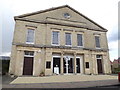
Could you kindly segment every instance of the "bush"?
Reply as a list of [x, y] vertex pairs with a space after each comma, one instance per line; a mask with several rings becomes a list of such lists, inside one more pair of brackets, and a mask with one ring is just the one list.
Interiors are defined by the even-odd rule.
[[120, 72], [120, 68], [114, 68], [114, 69], [113, 73], [116, 74], [118, 74]]

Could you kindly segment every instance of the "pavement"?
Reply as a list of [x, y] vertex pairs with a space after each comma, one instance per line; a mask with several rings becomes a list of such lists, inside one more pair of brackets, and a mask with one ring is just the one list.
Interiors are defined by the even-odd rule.
[[54, 83], [69, 82], [74, 82], [87, 81], [91, 81], [106, 80], [116, 80], [119, 78], [117, 76], [113, 75], [55, 75], [53, 76], [36, 77], [19, 77], [15, 79], [15, 80], [10, 83], [11, 84], [27, 84], [32, 83], [30, 84], [34, 83], [32, 84], [37, 83]]
[[5, 88], [79, 88], [94, 87], [103, 86], [116, 85], [120, 84], [118, 81], [118, 77], [115, 75], [57, 75], [55, 76], [36, 77], [20, 77], [14, 78], [13, 82], [11, 79], [12, 82], [9, 82], [9, 84], [7, 83], [3, 83], [2, 87]]

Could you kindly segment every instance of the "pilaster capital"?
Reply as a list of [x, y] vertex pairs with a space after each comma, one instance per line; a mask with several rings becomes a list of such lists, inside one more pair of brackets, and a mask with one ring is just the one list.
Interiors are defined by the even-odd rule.
[[74, 56], [78, 55], [76, 54], [78, 53], [74, 52]]
[[64, 55], [65, 52], [63, 51], [62, 50], [61, 55]]

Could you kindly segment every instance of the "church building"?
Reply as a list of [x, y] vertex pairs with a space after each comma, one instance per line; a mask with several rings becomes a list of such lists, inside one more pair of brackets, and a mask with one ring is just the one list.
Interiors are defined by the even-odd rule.
[[17, 76], [25, 76], [23, 75], [39, 76], [42, 72], [46, 75], [52, 75], [56, 74], [60, 75], [71, 74], [109, 74], [111, 73], [111, 69], [109, 55], [108, 43], [106, 33], [107, 35], [107, 29], [104, 28], [95, 22], [79, 12], [71, 7], [67, 5], [63, 5], [65, 6], [61, 6], [48, 9], [22, 15], [14, 17], [15, 21], [15, 27], [12, 45], [11, 56], [9, 71], [10, 74], [13, 74]]

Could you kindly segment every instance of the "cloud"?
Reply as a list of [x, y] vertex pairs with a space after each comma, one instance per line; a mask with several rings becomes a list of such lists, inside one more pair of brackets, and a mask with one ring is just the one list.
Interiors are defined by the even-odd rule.
[[111, 42], [115, 41], [120, 40], [120, 36], [118, 34], [118, 29], [117, 22], [110, 31], [108, 29], [108, 41]]
[[[119, 34], [119, 38], [117, 34], [118, 32], [117, 25], [117, 21], [118, 13], [117, 15], [118, 9], [117, 11], [118, 0], [77, 0], [79, 1], [71, 0], [42, 0], [44, 1], [38, 0], [2, 0], [2, 3], [1, 0], [0, 1], [0, 12], [1, 10], [3, 11], [2, 24], [2, 34], [3, 38], [2, 42], [3, 54], [10, 52], [11, 50], [12, 41], [14, 28], [14, 22], [13, 17], [19, 15], [27, 13], [35, 12], [36, 11], [43, 10], [48, 8], [55, 7], [67, 4], [69, 5], [81, 13], [85, 15], [99, 24], [107, 29], [108, 29], [108, 39], [109, 43], [110, 51], [111, 58], [116, 58], [117, 56], [117, 48], [116, 48], [118, 38], [120, 40], [120, 36]], [[1, 21], [1, 17], [0, 19]]]
[[120, 40], [118, 40], [118, 55], [120, 58]]
[[13, 37], [14, 25], [13, 12], [11, 8], [11, 4], [8, 2], [9, 3], [4, 2], [7, 0], [3, 1], [3, 2], [0, 7], [1, 9], [2, 7], [2, 44], [0, 44], [0, 47], [2, 47], [2, 51], [3, 53], [8, 52], [12, 51], [11, 50], [12, 40]]
[[110, 59], [112, 62], [113, 60], [118, 58], [118, 40], [114, 41], [112, 41], [108, 43], [109, 47]]

